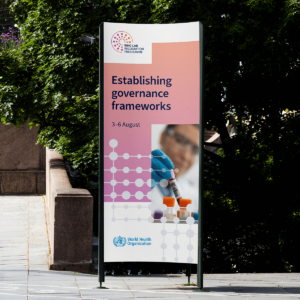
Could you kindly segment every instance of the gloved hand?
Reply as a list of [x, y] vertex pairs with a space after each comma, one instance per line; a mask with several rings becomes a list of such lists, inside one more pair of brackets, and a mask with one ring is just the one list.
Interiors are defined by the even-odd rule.
[[151, 165], [152, 170], [151, 175], [152, 181], [153, 183], [151, 188], [154, 188], [158, 182], [159, 183], [162, 179], [169, 180], [172, 176], [170, 170], [170, 169], [174, 169], [174, 165], [170, 158], [163, 152], [161, 150], [157, 149], [158, 150], [154, 150], [150, 153], [152, 154]]

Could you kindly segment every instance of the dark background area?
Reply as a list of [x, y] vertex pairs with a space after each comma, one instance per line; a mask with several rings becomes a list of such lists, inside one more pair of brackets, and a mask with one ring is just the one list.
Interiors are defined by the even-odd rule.
[[[13, 1], [11, 0], [0, 0], [0, 35], [7, 32], [9, 27], [13, 28], [15, 23], [14, 22], [14, 17], [13, 15], [9, 13], [10, 9], [9, 7], [10, 5]], [[4, 26], [4, 30], [3, 28]]]

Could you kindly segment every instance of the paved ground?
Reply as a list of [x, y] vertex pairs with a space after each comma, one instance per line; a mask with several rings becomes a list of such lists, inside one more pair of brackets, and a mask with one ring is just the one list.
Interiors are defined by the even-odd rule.
[[[44, 210], [44, 197], [20, 197], [0, 196], [0, 300], [12, 300], [33, 299], [37, 300], [58, 299], [140, 299], [144, 298], [149, 299], [228, 299], [300, 299], [300, 274], [235, 274], [205, 275], [204, 280], [205, 291], [201, 291], [194, 287], [185, 287], [181, 285], [187, 281], [186, 276], [176, 275], [127, 276], [121, 277], [113, 276], [107, 277], [104, 285], [107, 289], [98, 289], [97, 275], [88, 275], [71, 272], [64, 272], [48, 271], [48, 256], [49, 252]], [[192, 282], [196, 282], [196, 277], [192, 275]]]

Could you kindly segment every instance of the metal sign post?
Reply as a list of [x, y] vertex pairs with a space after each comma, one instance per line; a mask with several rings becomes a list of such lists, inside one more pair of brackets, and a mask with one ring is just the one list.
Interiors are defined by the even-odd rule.
[[103, 30], [103, 24], [101, 24], [99, 30], [99, 184], [98, 207], [98, 280], [100, 284], [100, 287], [102, 287], [102, 283], [105, 282], [104, 267], [104, 183], [103, 185], [104, 179], [104, 71], [103, 66], [104, 62], [104, 58], [103, 37], [104, 37]]
[[199, 31], [200, 35], [200, 68], [200, 123], [199, 140], [200, 144], [199, 163], [200, 166], [199, 171], [199, 206], [198, 229], [198, 254], [197, 277], [197, 286], [201, 289], [203, 289], [203, 207], [204, 209], [203, 202], [203, 154], [204, 144], [203, 146], [204, 138], [204, 129], [205, 127], [203, 110], [204, 106], [204, 46], [204, 27], [202, 23], [200, 23]]

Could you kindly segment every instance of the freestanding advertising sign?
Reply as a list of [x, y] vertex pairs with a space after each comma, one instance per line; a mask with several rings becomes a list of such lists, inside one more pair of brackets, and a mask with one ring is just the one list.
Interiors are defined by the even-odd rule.
[[201, 173], [202, 167], [202, 103], [203, 27], [200, 22], [160, 25], [140, 24], [104, 23], [100, 26], [100, 181], [99, 214], [99, 281], [104, 282], [103, 267], [104, 262], [144, 261], [198, 264], [198, 286], [202, 288], [202, 241], [201, 237], [202, 189]]

